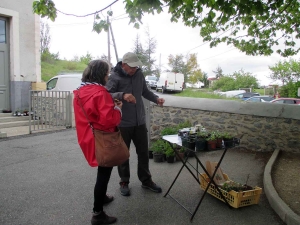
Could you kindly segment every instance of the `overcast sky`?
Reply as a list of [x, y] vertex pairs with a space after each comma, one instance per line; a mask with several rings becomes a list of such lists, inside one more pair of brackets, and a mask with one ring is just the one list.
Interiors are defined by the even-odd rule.
[[[222, 44], [214, 48], [210, 48], [208, 43], [203, 43], [201, 36], [199, 35], [200, 29], [186, 27], [181, 23], [170, 23], [171, 16], [166, 12], [156, 15], [150, 15], [146, 14], [143, 18], [143, 25], [138, 29], [133, 28], [133, 24], [129, 24], [129, 19], [125, 13], [123, 0], [120, 0], [109, 8], [113, 11], [112, 22], [112, 28], [117, 47], [118, 57], [121, 58], [127, 51], [132, 51], [134, 41], [138, 33], [142, 42], [146, 41], [145, 34], [145, 26], [149, 26], [151, 37], [155, 38], [157, 42], [157, 47], [155, 56], [157, 65], [161, 64], [161, 70], [168, 68], [167, 59], [170, 54], [174, 55], [179, 54], [197, 53], [198, 62], [201, 69], [211, 77], [215, 76], [214, 72], [218, 66], [222, 69], [224, 74], [230, 74], [241, 69], [256, 76], [261, 85], [267, 85], [274, 82], [267, 78], [270, 74], [269, 66], [273, 66], [280, 61], [285, 59], [276, 54], [267, 57], [261, 56], [248, 56], [233, 47]], [[59, 13], [54, 23], [47, 19], [50, 28], [51, 40], [50, 51], [54, 53], [59, 52], [60, 58], [72, 59], [75, 55], [80, 57], [88, 52], [95, 57], [99, 57], [103, 54], [108, 55], [107, 38], [107, 32], [102, 32], [98, 34], [92, 31], [94, 16], [84, 17], [79, 17], [67, 16]], [[114, 1], [112, 0], [86, 0], [82, 1], [66, 0], [62, 1], [54, 0], [56, 7], [62, 12], [80, 15], [88, 14], [104, 8]], [[116, 64], [116, 59], [113, 46], [110, 46], [112, 64]], [[101, 16], [106, 19], [107, 14], [105, 10]], [[299, 55], [292, 58], [299, 59]]]

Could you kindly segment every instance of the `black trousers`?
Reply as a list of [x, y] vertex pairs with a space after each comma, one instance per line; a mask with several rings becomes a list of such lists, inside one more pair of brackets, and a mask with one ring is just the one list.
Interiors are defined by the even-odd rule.
[[[132, 140], [136, 148], [136, 152], [138, 157], [137, 174], [139, 179], [142, 183], [147, 182], [152, 180], [150, 171], [149, 170], [149, 165], [148, 144], [148, 140], [146, 124], [143, 125], [131, 127], [119, 127], [120, 130], [123, 138], [128, 148], [130, 148], [131, 139]], [[130, 169], [129, 160], [126, 161], [126, 162], [119, 166], [118, 167], [118, 171], [120, 178], [120, 182], [128, 182], [129, 184], [130, 178]]]
[[99, 165], [97, 173], [97, 178], [94, 190], [94, 206], [93, 210], [94, 212], [98, 212], [103, 211], [103, 204], [105, 196], [107, 191], [107, 187], [111, 174], [113, 167], [100, 167]]

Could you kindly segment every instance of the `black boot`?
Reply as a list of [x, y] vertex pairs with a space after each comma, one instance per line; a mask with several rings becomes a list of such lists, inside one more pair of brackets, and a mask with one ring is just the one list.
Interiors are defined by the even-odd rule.
[[93, 216], [91, 220], [91, 224], [93, 225], [97, 225], [112, 224], [116, 222], [117, 220], [117, 218], [108, 216], [104, 211], [99, 211], [101, 212], [97, 212], [93, 213]]

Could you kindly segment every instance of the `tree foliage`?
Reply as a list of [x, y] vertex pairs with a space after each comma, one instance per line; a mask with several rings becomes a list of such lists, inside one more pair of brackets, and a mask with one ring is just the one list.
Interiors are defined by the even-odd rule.
[[288, 61], [280, 61], [273, 66], [269, 66], [269, 68], [271, 71], [271, 73], [270, 78], [275, 81], [278, 80], [282, 82], [282, 85], [286, 84], [289, 82], [298, 82], [296, 81], [300, 80], [300, 61], [298, 60], [291, 59]]
[[197, 62], [197, 54], [193, 53], [194, 54], [188, 54], [185, 58], [182, 54], [173, 56], [174, 55], [169, 55], [168, 60], [168, 64], [171, 68], [171, 71], [176, 73], [180, 73], [184, 74], [184, 81], [187, 82], [194, 84], [199, 81], [202, 81], [203, 77], [203, 73], [199, 66]]
[[144, 43], [143, 45], [140, 37], [138, 33], [134, 41], [134, 45], [132, 49], [132, 50], [138, 57], [142, 63], [143, 64], [142, 69], [143, 69], [143, 73], [145, 76], [154, 74], [158, 75], [159, 73], [158, 69], [154, 64], [156, 60], [153, 56], [155, 54], [156, 50], [157, 42], [155, 38], [151, 36], [149, 27], [147, 26], [145, 29], [146, 38]]
[[289, 82], [285, 85], [280, 88], [279, 91], [281, 97], [285, 97], [296, 98], [298, 97], [298, 88], [300, 88], [300, 81], [296, 82], [291, 82], [291, 81]]
[[[205, 41], [210, 42], [210, 46], [214, 47], [221, 43], [231, 44], [248, 55], [272, 55], [274, 46], [277, 47], [276, 52], [285, 57], [295, 55], [299, 52], [300, 48], [295, 41], [300, 38], [300, 2], [297, 0], [233, 0], [169, 0], [124, 0], [126, 13], [128, 14], [130, 22], [134, 24], [134, 27], [139, 28], [139, 24], [141, 24], [144, 13], [153, 14], [160, 13], [164, 10], [168, 11], [171, 15], [171, 22], [177, 22], [182, 20], [185, 25], [191, 27], [199, 27], [201, 35]], [[57, 15], [57, 10], [52, 0], [41, 0], [33, 2], [33, 11], [43, 17], [47, 16], [54, 21]], [[108, 8], [119, 0], [116, 0], [103, 9], [84, 16], [95, 15], [95, 19], [100, 19], [100, 22], [93, 23], [99, 32], [107, 27], [106, 21], [100, 18], [100, 12]], [[284, 47], [278, 46], [283, 41]]]
[[215, 82], [212, 88], [214, 90], [228, 91], [233, 90], [237, 90], [240, 88], [258, 88], [258, 83], [257, 78], [250, 73], [249, 72], [245, 72], [242, 70], [241, 70], [233, 73], [233, 74], [221, 77], [218, 81]]
[[79, 58], [81, 59], [79, 59], [81, 63], [83, 63], [87, 65], [88, 65], [90, 61], [94, 59], [94, 58], [88, 51], [84, 57], [84, 55]]
[[47, 22], [41, 21], [40, 26], [40, 40], [41, 54], [45, 53], [47, 50], [49, 53], [50, 43], [51, 41], [50, 30], [49, 26]]
[[145, 45], [145, 52], [144, 52], [146, 60], [145, 64], [144, 64], [146, 68], [144, 70], [144, 75], [152, 75], [156, 69], [155, 68], [154, 64], [156, 60], [153, 56], [154, 53], [155, 55], [157, 44], [156, 38], [152, 37], [151, 38], [150, 29], [148, 25], [145, 29], [146, 38]]
[[217, 70], [212, 72], [215, 73], [216, 76], [215, 77], [219, 79], [220, 78], [224, 76], [223, 73], [223, 72], [220, 66], [219, 66], [215, 69]]
[[171, 53], [168, 57], [168, 64], [171, 68], [171, 71], [177, 73], [181, 73], [186, 74], [186, 63], [184, 61], [184, 56], [182, 54], [173, 56]]

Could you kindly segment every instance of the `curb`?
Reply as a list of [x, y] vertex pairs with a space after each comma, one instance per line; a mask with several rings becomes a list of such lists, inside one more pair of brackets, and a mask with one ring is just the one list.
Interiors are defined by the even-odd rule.
[[280, 150], [275, 150], [272, 155], [267, 164], [264, 171], [264, 176], [263, 180], [265, 192], [268, 200], [271, 206], [274, 210], [284, 222], [288, 225], [299, 225], [300, 223], [300, 216], [293, 212], [289, 207], [279, 196], [273, 185], [271, 173], [274, 164], [280, 152]]

